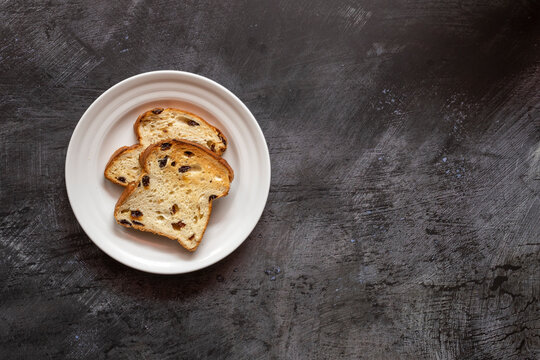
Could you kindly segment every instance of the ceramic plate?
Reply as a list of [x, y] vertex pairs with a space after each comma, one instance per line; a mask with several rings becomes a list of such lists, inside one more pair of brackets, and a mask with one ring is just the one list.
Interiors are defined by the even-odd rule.
[[[215, 263], [234, 251], [248, 236], [260, 218], [268, 196], [271, 176], [269, 152], [262, 132], [255, 119], [248, 109], [234, 94], [212, 80], [190, 73], [175, 71], [157, 71], [138, 75], [122, 81], [105, 92], [87, 109], [74, 130], [67, 152], [65, 169], [67, 193], [76, 218], [90, 239], [107, 254], [125, 265], [148, 272], [166, 274], [178, 274], [197, 270]], [[228, 196], [215, 201], [209, 223], [201, 243], [194, 253], [187, 252], [174, 240], [122, 227], [116, 224], [113, 214], [115, 203], [124, 189], [106, 180], [102, 173], [111, 154], [119, 147], [136, 143], [132, 125], [139, 114], [155, 107], [176, 107], [197, 114], [220, 129], [228, 139], [228, 146], [224, 156], [235, 172], [235, 177]]]

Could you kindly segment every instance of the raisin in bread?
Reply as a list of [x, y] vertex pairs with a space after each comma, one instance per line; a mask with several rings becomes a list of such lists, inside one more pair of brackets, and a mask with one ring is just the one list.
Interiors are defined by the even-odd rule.
[[198, 116], [182, 110], [171, 108], [156, 108], [140, 115], [134, 125], [134, 130], [140, 144], [119, 148], [111, 157], [105, 169], [105, 177], [115, 183], [125, 186], [130, 182], [137, 180], [140, 175], [139, 157], [146, 147], [152, 144], [169, 138], [184, 139], [200, 144], [221, 156], [227, 147], [227, 140], [220, 130], [214, 127]]
[[138, 182], [129, 183], [116, 205], [114, 214], [117, 222], [121, 225], [165, 236], [178, 241], [187, 250], [194, 251], [200, 243], [208, 223], [213, 200], [227, 195], [233, 176], [233, 171], [226, 161], [204, 147], [189, 141], [169, 139], [149, 146], [140, 157], [142, 171]]

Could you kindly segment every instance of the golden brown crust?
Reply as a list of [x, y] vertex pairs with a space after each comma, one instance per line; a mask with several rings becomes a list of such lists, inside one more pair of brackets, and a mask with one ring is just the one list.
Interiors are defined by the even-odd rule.
[[[154, 108], [154, 109], [147, 111], [139, 116], [135, 122], [133, 126], [135, 134], [139, 142], [141, 142], [141, 136], [139, 130], [140, 124], [146, 116], [157, 115], [164, 111], [172, 111], [185, 114], [195, 118], [200, 121], [212, 128], [218, 135], [222, 140], [225, 148], [221, 149], [217, 154], [222, 155], [225, 151], [227, 147], [227, 139], [220, 130], [203, 119], [199, 116], [187, 111], [176, 108]], [[159, 113], [155, 113], [155, 111], [160, 111]]]
[[[173, 143], [184, 144], [196, 147], [201, 150], [207, 153], [226, 167], [229, 173], [230, 183], [234, 177], [234, 173], [227, 161], [209, 150], [195, 143], [185, 140], [167, 139], [149, 146], [140, 154], [139, 161], [143, 170], [143, 171], [137, 182], [133, 182], [129, 183], [121, 195], [115, 206], [115, 210], [114, 212], [117, 223], [127, 228], [131, 228], [163, 236], [176, 241], [188, 251], [193, 252], [197, 249], [201, 242], [209, 222], [210, 216], [207, 217], [205, 225], [199, 240], [193, 248], [188, 248], [177, 238], [170, 236], [159, 231], [155, 231], [136, 224], [129, 225], [121, 223], [116, 216], [120, 207], [131, 193], [136, 189], [143, 176], [148, 175], [148, 170], [146, 164], [146, 160], [154, 148], [160, 147], [162, 143]], [[225, 192], [215, 198], [220, 198], [225, 196], [229, 193], [230, 185]], [[209, 208], [209, 214], [211, 214], [213, 201], [212, 199], [208, 204]]]
[[218, 136], [222, 141], [225, 148], [221, 149], [223, 150], [219, 152], [218, 155], [222, 156], [225, 151], [226, 151], [228, 144], [228, 140], [224, 134], [217, 128], [210, 125], [211, 126], [217, 131], [218, 135]]
[[141, 146], [140, 144], [133, 144], [135, 145], [128, 146], [124, 146], [116, 150], [111, 156], [105, 168], [104, 173], [105, 178], [106, 178], [112, 182], [120, 185], [125, 187], [127, 184], [119, 181], [115, 178], [108, 175], [108, 170], [109, 168], [116, 159], [119, 156], [125, 152], [131, 150], [133, 150]]

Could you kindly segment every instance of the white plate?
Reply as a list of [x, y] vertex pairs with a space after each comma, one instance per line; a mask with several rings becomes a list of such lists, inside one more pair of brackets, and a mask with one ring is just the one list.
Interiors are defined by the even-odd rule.
[[[271, 176], [269, 152], [263, 134], [254, 117], [243, 103], [227, 89], [213, 81], [198, 75], [177, 71], [157, 71], [138, 75], [122, 81], [105, 92], [87, 109], [74, 130], [67, 152], [65, 169], [67, 193], [75, 216], [86, 233], [99, 248], [118, 261], [128, 266], [148, 272], [166, 274], [178, 274], [197, 270], [215, 263], [234, 251], [248, 236], [260, 218], [268, 196]], [[224, 156], [235, 172], [235, 177], [228, 196], [215, 201], [209, 224], [199, 247], [194, 253], [187, 252], [176, 241], [155, 235], [124, 228], [116, 224], [113, 214], [114, 206], [123, 188], [104, 179], [103, 172], [110, 155], [119, 147], [136, 143], [132, 126], [139, 114], [154, 107], [176, 107], [195, 113], [220, 129], [228, 139], [228, 146]]]

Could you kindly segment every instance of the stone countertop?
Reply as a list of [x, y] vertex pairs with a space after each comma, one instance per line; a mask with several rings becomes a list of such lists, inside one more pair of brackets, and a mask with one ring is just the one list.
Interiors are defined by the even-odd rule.
[[[243, 1], [225, 2], [203, 1], [7, 1], [0, 3], [0, 94], [2, 147], [0, 253], [0, 349], [3, 358], [218, 359], [532, 359], [540, 357], [540, 113], [540, 8], [535, 1]], [[257, 227], [239, 249], [222, 261], [206, 269], [186, 275], [162, 276], [143, 273], [121, 265], [98, 249], [82, 231], [71, 210], [65, 189], [64, 160], [71, 134], [85, 109], [107, 88], [132, 75], [158, 69], [184, 70], [204, 75], [228, 87], [251, 109], [266, 136], [272, 160], [272, 182], [268, 203]]]

